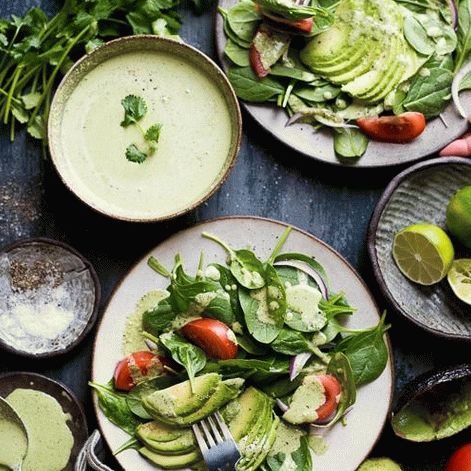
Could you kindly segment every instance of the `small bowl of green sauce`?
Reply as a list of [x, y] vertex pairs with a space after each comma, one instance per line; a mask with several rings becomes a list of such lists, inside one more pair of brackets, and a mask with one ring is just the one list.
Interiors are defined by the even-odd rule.
[[[14, 450], [20, 450], [24, 457], [21, 463], [23, 471], [49, 471], [53, 470], [73, 471], [76, 459], [88, 435], [87, 423], [82, 407], [72, 392], [64, 385], [39, 374], [31, 373], [9, 373], [0, 375], [0, 396], [10, 406], [22, 423], [27, 435], [26, 445], [24, 435], [18, 427], [18, 422], [13, 420], [5, 414], [0, 414], [0, 440], [2, 447]], [[4, 456], [9, 459], [18, 460], [18, 456]]]

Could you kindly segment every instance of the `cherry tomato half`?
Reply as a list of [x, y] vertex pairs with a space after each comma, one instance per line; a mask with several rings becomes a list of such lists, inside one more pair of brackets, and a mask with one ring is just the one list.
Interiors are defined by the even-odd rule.
[[169, 362], [163, 357], [161, 357], [149, 351], [143, 351], [139, 352], [136, 352], [126, 357], [117, 364], [114, 374], [114, 385], [117, 390], [130, 391], [137, 383], [139, 379], [151, 373], [163, 374], [165, 371], [164, 366]]
[[341, 385], [337, 378], [331, 375], [326, 374], [317, 376], [317, 379], [320, 381], [324, 388], [326, 397], [326, 402], [316, 410], [318, 417], [317, 421], [321, 422], [324, 421], [332, 416], [336, 410], [338, 405], [340, 395], [342, 391]]
[[252, 69], [258, 78], [262, 78], [268, 75], [269, 71], [264, 68], [262, 63], [260, 54], [254, 44], [252, 44], [249, 51], [249, 58]]
[[388, 116], [365, 118], [359, 118], [356, 122], [362, 132], [374, 140], [379, 141], [395, 143], [406, 143], [411, 141], [418, 137], [424, 131], [426, 124], [425, 118], [422, 113], [412, 112], [407, 112], [396, 116]]
[[234, 359], [237, 355], [238, 347], [234, 333], [226, 324], [214, 319], [205, 318], [195, 320], [188, 323], [182, 327], [181, 332], [186, 338], [204, 350], [209, 357], [215, 359]]
[[301, 33], [311, 33], [314, 25], [314, 21], [312, 17], [299, 20], [291, 20], [274, 14], [263, 9], [259, 9], [262, 14], [274, 22], [286, 26], [291, 29], [292, 29]]
[[471, 443], [468, 443], [457, 450], [451, 457], [447, 464], [446, 463], [445, 471], [471, 471]]

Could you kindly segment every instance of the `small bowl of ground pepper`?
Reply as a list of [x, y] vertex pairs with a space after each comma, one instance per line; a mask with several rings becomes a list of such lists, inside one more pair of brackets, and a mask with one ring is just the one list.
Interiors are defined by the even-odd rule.
[[20, 241], [4, 249], [0, 254], [0, 347], [17, 354], [35, 358], [48, 358], [69, 352], [85, 338], [96, 322], [101, 292], [100, 285], [94, 268], [84, 257], [71, 247], [61, 242], [48, 239], [39, 238]]

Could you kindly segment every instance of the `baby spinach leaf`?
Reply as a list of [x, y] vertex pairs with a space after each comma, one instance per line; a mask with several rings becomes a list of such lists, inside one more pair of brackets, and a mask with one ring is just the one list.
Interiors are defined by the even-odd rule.
[[239, 376], [246, 378], [255, 374], [262, 374], [266, 377], [271, 377], [289, 373], [289, 360], [284, 358], [267, 357], [262, 360], [260, 359], [243, 359], [221, 360], [217, 362], [219, 369], [225, 377], [229, 374], [235, 377]]
[[261, 19], [261, 15], [257, 11], [253, 2], [249, 0], [243, 0], [239, 2], [227, 12], [227, 21], [230, 28], [236, 36], [245, 42], [251, 43], [259, 23]]
[[257, 289], [263, 287], [265, 284], [264, 274], [265, 270], [263, 264], [251, 250], [243, 249], [235, 250], [228, 245], [216, 236], [203, 231], [202, 236], [219, 244], [228, 254], [230, 271], [240, 285], [248, 289]]
[[138, 439], [134, 438], [136, 437], [132, 437], [124, 443], [115, 450], [113, 452], [113, 456], [116, 456], [124, 451], [128, 450], [129, 449], [134, 449], [138, 450], [142, 446]]
[[283, 378], [262, 386], [261, 388], [265, 393], [271, 397], [275, 398], [279, 398], [286, 397], [297, 389], [302, 383], [305, 374], [303, 373], [297, 376], [292, 380], [289, 378]]
[[404, 36], [409, 44], [414, 49], [420, 54], [429, 56], [435, 52], [435, 42], [427, 34], [426, 30], [422, 23], [413, 15], [407, 15], [404, 21]]
[[451, 96], [451, 87], [453, 79], [453, 73], [446, 69], [441, 68], [431, 69], [429, 74], [423, 76], [419, 74], [413, 81], [405, 99], [402, 105], [407, 111], [414, 111], [423, 113], [427, 119], [437, 116], [444, 110], [448, 103]]
[[142, 324], [143, 330], [150, 333], [156, 337], [167, 330], [175, 319], [178, 313], [174, 309], [169, 298], [167, 298], [160, 301], [156, 307], [143, 313], [143, 320]]
[[308, 102], [319, 103], [331, 100], [337, 97], [340, 93], [341, 89], [338, 87], [331, 84], [325, 84], [320, 86], [303, 86], [296, 89], [293, 92], [295, 95]]
[[137, 426], [142, 422], [137, 416], [133, 414], [127, 403], [127, 398], [126, 394], [116, 392], [111, 385], [112, 384], [103, 385], [93, 382], [89, 382], [89, 385], [96, 391], [100, 408], [109, 420], [127, 433], [133, 435]]
[[236, 65], [242, 67], [246, 67], [250, 66], [249, 53], [247, 49], [243, 48], [230, 39], [227, 39], [226, 45], [224, 51], [225, 55]]
[[373, 381], [381, 375], [387, 364], [388, 358], [388, 350], [384, 339], [384, 335], [391, 325], [384, 325], [385, 317], [384, 314], [377, 326], [371, 329], [358, 334], [345, 337], [336, 347], [336, 351], [344, 353], [348, 359], [352, 368], [355, 380], [355, 384], [359, 386]]
[[192, 390], [193, 388], [193, 382], [195, 375], [205, 367], [206, 363], [206, 356], [203, 350], [187, 341], [178, 335], [172, 332], [161, 334], [159, 339], [162, 344], [170, 353], [174, 361], [183, 366], [187, 372], [190, 382]]
[[288, 469], [295, 469], [298, 471], [312, 471], [312, 459], [307, 439], [306, 433], [303, 429], [281, 422], [278, 429], [277, 436], [266, 460], [267, 465], [271, 471], [282, 471]]
[[288, 261], [292, 260], [295, 261], [299, 261], [305, 263], [318, 273], [321, 277], [326, 285], [329, 286], [329, 282], [327, 274], [325, 270], [321, 264], [315, 260], [315, 258], [305, 254], [292, 252], [294, 253], [283, 253], [276, 256], [274, 261], [275, 263], [283, 261]]
[[270, 69], [270, 75], [275, 76], [291, 78], [297, 80], [304, 82], [311, 82], [316, 79], [316, 76], [303, 67], [292, 67], [283, 64], [277, 63]]
[[252, 355], [257, 356], [262, 356], [266, 355], [267, 351], [268, 351], [265, 345], [261, 344], [257, 342], [247, 335], [237, 335], [237, 341], [239, 346], [246, 352]]
[[469, 58], [471, 51], [471, 0], [462, 0], [459, 2], [458, 15], [458, 40], [455, 64], [455, 72], [459, 71], [463, 65]]
[[286, 295], [284, 286], [272, 265], [268, 264], [265, 269], [265, 286], [257, 290], [239, 290], [239, 299], [244, 315], [247, 327], [251, 335], [259, 342], [265, 344], [271, 343], [278, 335], [283, 327], [286, 310]]
[[357, 158], [363, 156], [367, 149], [369, 142], [368, 138], [359, 130], [351, 128], [346, 128], [344, 129], [336, 129], [334, 135], [334, 148], [337, 155], [343, 158]]
[[230, 67], [228, 73], [229, 80], [233, 86], [238, 97], [249, 102], [265, 102], [278, 95], [283, 94], [285, 89], [283, 85], [272, 78], [268, 77], [260, 79], [256, 76], [250, 67]]
[[317, 16], [325, 18], [331, 18], [332, 15], [326, 9], [315, 6], [306, 6], [292, 2], [288, 2], [281, 0], [256, 0], [257, 4], [266, 10], [274, 13], [290, 20], [299, 20]]
[[305, 334], [288, 328], [283, 328], [275, 340], [270, 345], [272, 349], [276, 352], [291, 356], [297, 355], [298, 354], [312, 351], [312, 345]]

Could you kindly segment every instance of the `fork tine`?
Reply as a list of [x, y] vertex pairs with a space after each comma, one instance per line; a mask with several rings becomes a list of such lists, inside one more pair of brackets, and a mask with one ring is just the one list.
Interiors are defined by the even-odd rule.
[[215, 421], [212, 416], [209, 416], [207, 419], [209, 423], [211, 430], [218, 444], [222, 443], [224, 440], [219, 431]]
[[214, 414], [214, 416], [222, 432], [225, 439], [228, 440], [233, 440], [233, 438], [228, 427], [222, 417], [218, 411]]
[[192, 428], [199, 446], [200, 450], [204, 453], [208, 451], [208, 447], [202, 433], [199, 428], [197, 423], [196, 423], [192, 425]]
[[216, 446], [216, 442], [214, 440], [207, 423], [206, 424], [206, 419], [202, 419], [204, 420], [201, 420], [200, 424], [204, 432], [206, 441], [208, 442], [210, 448]]

